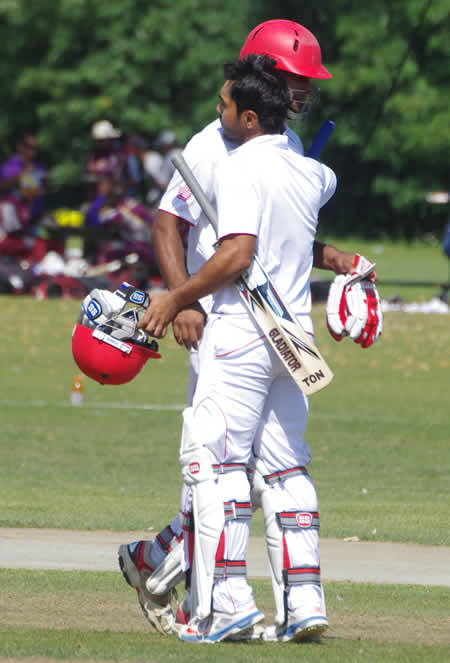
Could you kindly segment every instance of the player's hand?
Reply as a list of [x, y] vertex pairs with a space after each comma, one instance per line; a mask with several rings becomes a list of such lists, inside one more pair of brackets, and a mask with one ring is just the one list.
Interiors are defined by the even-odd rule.
[[371, 282], [375, 282], [377, 278], [377, 274], [374, 268], [376, 263], [373, 263], [360, 254], [354, 254], [352, 264], [347, 274], [346, 285], [365, 279]]
[[198, 344], [201, 338], [206, 320], [206, 315], [202, 308], [199, 304], [194, 304], [188, 308], [181, 310], [175, 317], [173, 321], [173, 332], [175, 339], [179, 345], [184, 345], [189, 351], [191, 348], [198, 349]]
[[[377, 274], [374, 270], [375, 263], [372, 263], [364, 257], [359, 254], [348, 253], [336, 250], [335, 255], [333, 257], [333, 270], [337, 275], [344, 274], [351, 276], [359, 276], [373, 282], [377, 279]], [[363, 272], [366, 276], [361, 276]], [[371, 271], [366, 271], [371, 268]]]
[[138, 324], [138, 328], [142, 328], [150, 335], [157, 338], [162, 338], [166, 335], [169, 323], [174, 319], [178, 311], [178, 309], [175, 298], [171, 292], [166, 292], [162, 293], [150, 294], [150, 303], [145, 313]]

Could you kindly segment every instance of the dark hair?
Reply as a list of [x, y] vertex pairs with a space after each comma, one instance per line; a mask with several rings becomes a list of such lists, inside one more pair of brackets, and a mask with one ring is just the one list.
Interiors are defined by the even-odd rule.
[[230, 91], [231, 98], [236, 102], [238, 114], [246, 110], [253, 110], [257, 115], [260, 124], [265, 133], [273, 134], [282, 132], [291, 102], [287, 84], [279, 71], [275, 69], [276, 60], [264, 55], [251, 54], [246, 57], [235, 62], [224, 64], [225, 79], [233, 82]]

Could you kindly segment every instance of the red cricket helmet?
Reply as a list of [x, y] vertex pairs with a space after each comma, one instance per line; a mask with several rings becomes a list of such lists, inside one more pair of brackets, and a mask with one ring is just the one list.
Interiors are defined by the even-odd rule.
[[266, 55], [276, 60], [276, 68], [283, 71], [297, 75], [315, 79], [328, 79], [333, 77], [322, 64], [320, 46], [316, 38], [310, 31], [300, 24], [290, 20], [274, 19], [262, 23], [255, 27], [248, 36], [240, 53], [241, 59], [252, 53], [262, 55]]
[[158, 347], [155, 341], [145, 345], [136, 343], [130, 340], [122, 340], [114, 337], [100, 329], [93, 329], [78, 323], [74, 327], [72, 338], [72, 351], [74, 359], [81, 371], [89, 377], [101, 384], [119, 385], [131, 381], [141, 370], [149, 358], [161, 358], [161, 356], [157, 351]]

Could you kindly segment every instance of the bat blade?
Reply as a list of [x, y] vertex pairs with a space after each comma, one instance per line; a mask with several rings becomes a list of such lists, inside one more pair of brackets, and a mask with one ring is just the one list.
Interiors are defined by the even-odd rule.
[[[245, 276], [241, 277], [236, 284], [242, 300], [284, 365], [288, 372], [305, 395], [311, 395], [326, 387], [332, 380], [334, 376], [311, 337], [303, 328], [296, 317], [288, 308], [286, 304], [280, 296], [258, 259], [256, 256], [253, 261], [257, 266], [260, 285], [255, 285], [251, 279], [247, 280]], [[265, 279], [263, 283], [261, 277]]]

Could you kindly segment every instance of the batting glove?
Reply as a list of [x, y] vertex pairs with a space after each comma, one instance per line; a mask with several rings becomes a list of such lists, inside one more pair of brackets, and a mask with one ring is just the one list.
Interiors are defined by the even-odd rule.
[[375, 284], [363, 278], [373, 271], [374, 264], [359, 256], [356, 256], [354, 268], [350, 274], [337, 276], [331, 285], [326, 308], [327, 326], [331, 335], [339, 342], [348, 335], [355, 342], [366, 348], [376, 342], [382, 332], [383, 324], [383, 318], [380, 300]]

